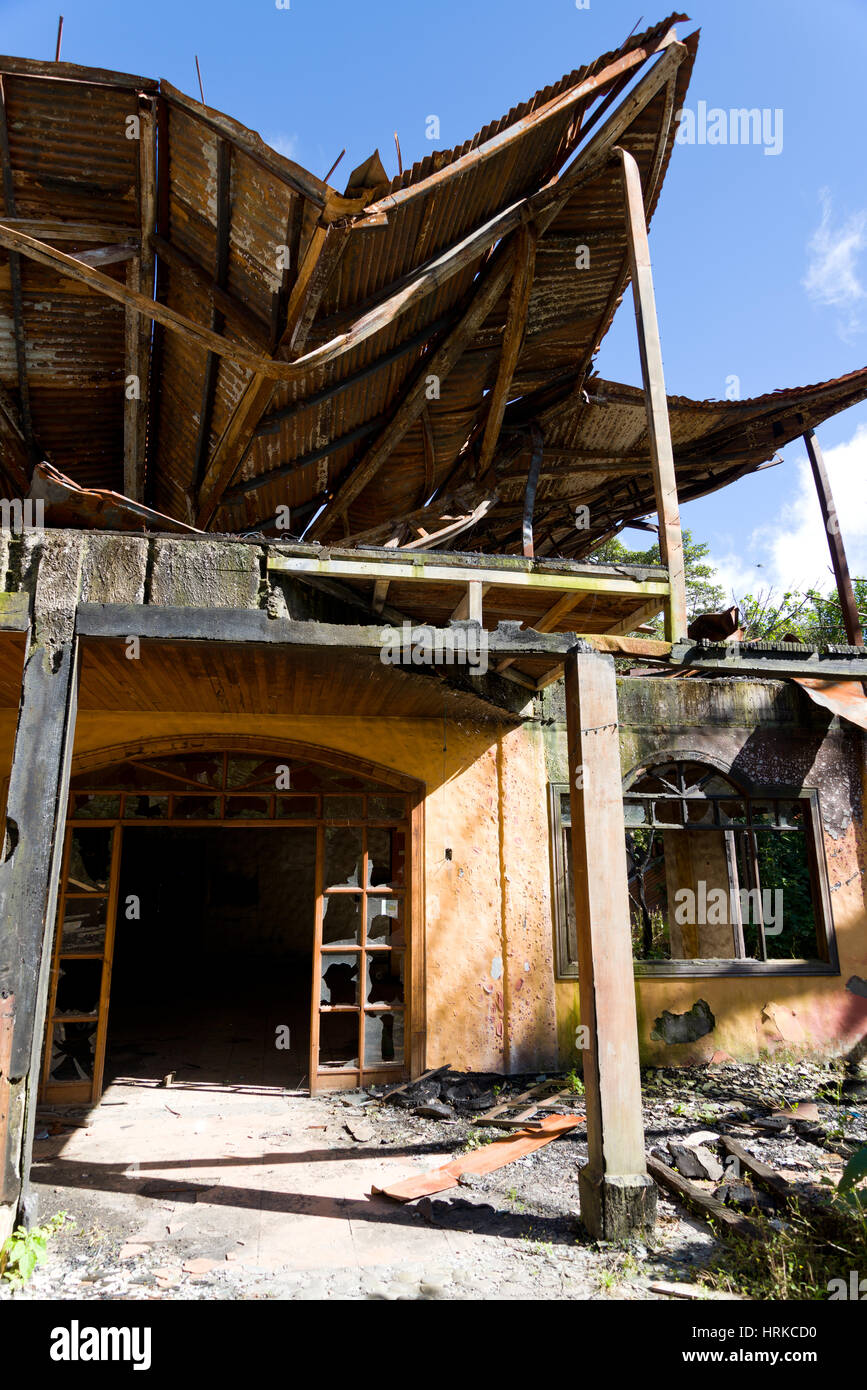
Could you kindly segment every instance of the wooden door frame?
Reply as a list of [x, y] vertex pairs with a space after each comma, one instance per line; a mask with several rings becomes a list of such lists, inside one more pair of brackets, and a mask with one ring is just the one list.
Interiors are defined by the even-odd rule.
[[[73, 755], [71, 777], [133, 759], [147, 760], [186, 753], [218, 752], [270, 755], [331, 768], [370, 779], [407, 796], [409, 840], [406, 856], [406, 888], [404, 894], [406, 925], [404, 1026], [404, 1066], [387, 1071], [387, 1079], [415, 1078], [425, 1070], [426, 1057], [425, 938], [424, 911], [424, 784], [392, 769], [332, 748], [272, 736], [224, 735], [174, 735], [128, 741]], [[64, 829], [64, 859], [54, 949], [50, 999], [46, 1019], [45, 1051], [40, 1094], [45, 1104], [81, 1103], [78, 1097], [68, 1096], [75, 1083], [64, 1083], [65, 1096], [47, 1097], [48, 1090], [59, 1090], [49, 1082], [51, 1051], [49, 1033], [53, 1022], [61, 941], [60, 912], [65, 897], [66, 865], [73, 828], [113, 828], [109, 904], [90, 1103], [97, 1103], [102, 1087], [124, 828], [160, 828], [153, 822], [118, 818], [73, 820], [67, 807]], [[312, 820], [264, 820], [212, 819], [204, 821], [161, 821], [161, 827], [227, 829], [316, 828], [316, 883], [315, 916], [320, 912], [322, 893], [322, 847], [326, 822], [322, 815]], [[320, 983], [317, 972], [320, 937], [314, 917], [313, 996], [310, 1019], [311, 1053], [318, 1033]], [[340, 1072], [332, 1075], [338, 1086], [328, 1086], [329, 1079], [311, 1071], [309, 1078], [311, 1092], [360, 1084], [366, 1074], [361, 1056], [356, 1082], [346, 1081]]]

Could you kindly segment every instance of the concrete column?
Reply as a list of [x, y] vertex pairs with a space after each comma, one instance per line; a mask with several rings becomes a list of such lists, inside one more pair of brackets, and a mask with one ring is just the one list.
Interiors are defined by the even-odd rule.
[[622, 1239], [655, 1223], [656, 1189], [646, 1169], [641, 1102], [637, 1020], [631, 938], [614, 663], [612, 657], [574, 651], [566, 662], [566, 702], [581, 1024], [589, 1030], [584, 1060], [589, 1159], [579, 1176], [581, 1218], [590, 1235], [598, 1239]]

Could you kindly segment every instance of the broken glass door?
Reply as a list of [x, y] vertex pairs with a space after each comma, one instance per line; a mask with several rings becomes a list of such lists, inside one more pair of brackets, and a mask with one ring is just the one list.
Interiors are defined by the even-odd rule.
[[49, 1103], [96, 1101], [101, 1091], [116, 904], [121, 827], [117, 825], [71, 825], [67, 828], [48, 1005], [48, 1020], [43, 1067], [43, 1097]]
[[325, 797], [317, 851], [318, 883], [314, 969], [314, 1013], [311, 1034], [311, 1090], [344, 1087], [386, 1080], [405, 1069], [405, 968], [407, 941], [407, 908], [406, 857], [408, 838], [406, 797], [361, 795], [341, 798]]

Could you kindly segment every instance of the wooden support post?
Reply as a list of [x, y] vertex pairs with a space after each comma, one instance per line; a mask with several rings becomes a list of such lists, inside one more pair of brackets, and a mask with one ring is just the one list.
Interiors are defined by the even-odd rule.
[[471, 580], [467, 587], [467, 591], [451, 614], [451, 620], [470, 620], [482, 623], [484, 595], [491, 586], [481, 581]]
[[627, 235], [653, 476], [658, 516], [661, 559], [669, 572], [671, 595], [666, 607], [666, 641], [680, 641], [686, 636], [687, 622], [683, 549], [673, 454], [643, 197], [638, 166], [633, 156], [619, 147], [626, 212]]
[[594, 1239], [624, 1239], [640, 1228], [654, 1226], [657, 1189], [647, 1174], [642, 1116], [637, 1023], [630, 923], [614, 663], [610, 657], [572, 650], [566, 660], [566, 706], [573, 852], [574, 898], [578, 942], [581, 1022], [588, 1030], [583, 1040], [589, 1160], [579, 1175], [582, 1222]]
[[54, 930], [71, 755], [76, 715], [78, 659], [74, 628], [83, 542], [76, 533], [58, 532], [46, 540], [39, 563], [8, 792], [5, 838], [0, 874], [0, 1000], [14, 1000], [8, 1067], [0, 1090], [6, 1094], [0, 1136], [0, 1242], [18, 1219], [28, 1224], [34, 1215], [27, 1191]]
[[863, 626], [859, 617], [839, 523], [822, 452], [814, 431], [810, 429], [804, 435], [827, 537], [847, 638], [850, 645], [864, 646]]

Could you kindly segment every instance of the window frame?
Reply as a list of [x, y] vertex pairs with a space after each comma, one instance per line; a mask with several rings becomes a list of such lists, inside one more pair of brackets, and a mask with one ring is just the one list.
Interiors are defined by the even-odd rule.
[[551, 844], [552, 899], [554, 930], [554, 958], [555, 978], [559, 980], [577, 980], [579, 976], [577, 954], [577, 925], [576, 930], [576, 954], [573, 960], [569, 947], [569, 931], [568, 914], [569, 892], [567, 877], [567, 865], [563, 837], [565, 828], [562, 823], [561, 796], [569, 793], [569, 782], [553, 782], [548, 784], [549, 829]]
[[[633, 960], [634, 978], [698, 978], [768, 976], [840, 976], [840, 969], [825, 849], [820, 794], [818, 788], [794, 787], [786, 784], [764, 785], [743, 785], [743, 779], [733, 779], [731, 772], [706, 756], [689, 751], [662, 752], [652, 760], [647, 759], [623, 779], [623, 790], [627, 792], [640, 773], [650, 772], [653, 767], [675, 762], [703, 763], [742, 787], [742, 795], [754, 800], [795, 800], [805, 804], [804, 830], [819, 944], [824, 941], [826, 959], [819, 958], [761, 961], [735, 958], [655, 961]], [[570, 793], [569, 782], [551, 782], [548, 789], [551, 859], [555, 979], [573, 981], [579, 979], [578, 962], [571, 959], [568, 937], [568, 898], [564, 880], [566, 870], [560, 797]]]

